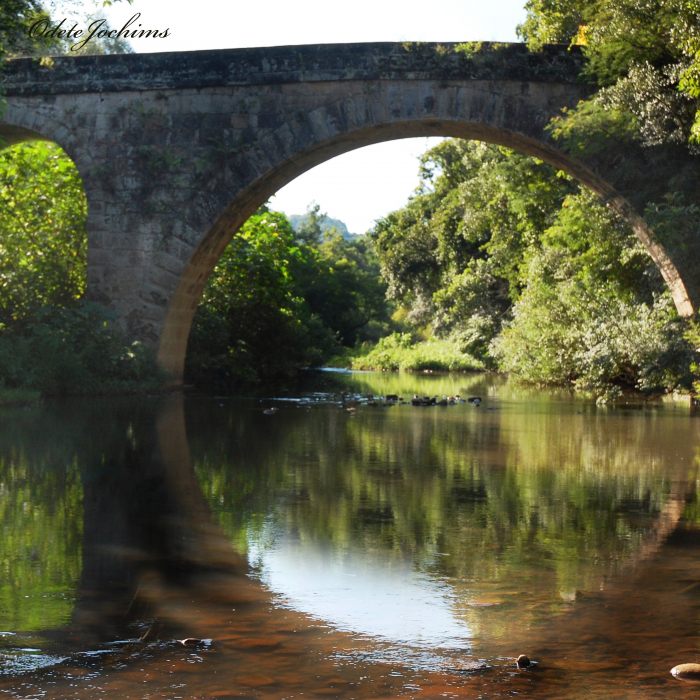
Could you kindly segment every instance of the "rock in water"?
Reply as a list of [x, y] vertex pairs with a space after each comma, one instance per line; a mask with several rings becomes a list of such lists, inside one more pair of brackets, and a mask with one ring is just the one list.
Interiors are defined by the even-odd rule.
[[192, 638], [186, 638], [182, 640], [178, 640], [179, 643], [183, 645], [188, 647], [209, 646], [211, 645], [212, 639], [210, 638], [206, 639]]
[[700, 681], [700, 664], [694, 663], [687, 663], [678, 665], [671, 669], [671, 674], [676, 678], [682, 680], [687, 680]]
[[531, 665], [531, 661], [530, 660], [526, 655], [522, 654], [520, 655], [519, 655], [516, 662], [518, 667], [521, 668], [527, 668]]

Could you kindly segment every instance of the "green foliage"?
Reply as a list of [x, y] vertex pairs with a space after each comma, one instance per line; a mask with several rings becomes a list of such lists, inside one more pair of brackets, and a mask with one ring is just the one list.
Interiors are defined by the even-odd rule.
[[129, 344], [116, 332], [105, 328], [112, 316], [99, 306], [81, 302], [86, 282], [87, 239], [85, 226], [86, 202], [81, 180], [74, 164], [57, 145], [38, 142], [0, 150], [0, 388], [39, 391], [44, 394], [99, 393], [118, 391], [151, 390], [161, 386], [163, 379], [152, 352], [139, 343]]
[[[75, 51], [70, 50], [72, 45], [79, 44], [80, 40], [55, 38], [40, 36], [39, 32], [30, 32], [33, 25], [39, 21], [52, 22], [54, 19], [41, 1], [35, 0], [4, 0], [0, 6], [0, 60], [7, 56], [39, 56], [69, 54], [76, 55], [120, 53], [131, 53], [132, 49], [128, 42], [121, 38], [113, 39], [106, 37], [100, 38], [96, 36]], [[94, 22], [104, 18], [99, 14], [82, 16], [84, 9], [79, 6], [76, 13], [72, 6], [80, 4], [75, 0], [63, 3], [62, 9], [64, 14], [59, 20], [71, 16], [85, 27]], [[103, 0], [102, 7], [112, 5], [111, 0]], [[106, 22], [99, 28], [112, 29]], [[51, 9], [55, 10], [55, 3], [50, 3]], [[134, 0], [126, 0], [130, 4]]]
[[[340, 233], [345, 240], [357, 240], [361, 239], [362, 234], [351, 233], [348, 229], [345, 223], [338, 219], [331, 218], [327, 214], [318, 222], [324, 234], [332, 229], [336, 229], [337, 233]], [[289, 215], [288, 217], [293, 228], [298, 231], [304, 223], [308, 221], [310, 217], [308, 209], [305, 215]], [[316, 206], [312, 205], [309, 209]], [[317, 208], [320, 210], [320, 206]]]
[[548, 128], [561, 147], [575, 157], [588, 156], [600, 156], [609, 152], [616, 147], [622, 148], [630, 146], [637, 136], [636, 119], [629, 119], [629, 114], [617, 109], [602, 109], [596, 101], [581, 101], [574, 110], [565, 110], [562, 116], [553, 119]]
[[375, 339], [385, 332], [388, 317], [378, 265], [366, 240], [347, 242], [332, 230], [322, 234], [320, 223], [324, 216], [315, 205], [299, 231], [295, 233], [285, 215], [264, 209], [249, 219], [229, 245], [209, 281], [196, 314], [188, 349], [186, 372], [191, 381], [230, 389], [242, 382], [268, 382], [293, 375], [302, 367], [317, 366], [336, 353], [340, 344], [350, 346], [369, 338]]
[[41, 2], [34, 0], [4, 0], [0, 5], [0, 60], [8, 55], [31, 55], [51, 43], [44, 40], [38, 39], [33, 40], [28, 37], [29, 30], [34, 23], [42, 19], [48, 19], [48, 14], [43, 7]]
[[379, 264], [370, 242], [365, 237], [349, 242], [331, 229], [324, 234], [324, 241], [317, 246], [306, 250], [303, 264], [296, 267], [294, 272], [299, 291], [312, 313], [316, 314], [325, 326], [333, 331], [342, 345], [351, 347], [360, 342], [377, 339], [387, 331], [389, 318], [386, 300], [386, 286], [381, 278]]
[[301, 367], [319, 363], [324, 355], [336, 346], [334, 338], [304, 306], [293, 279], [291, 266], [304, 264], [303, 251], [296, 243], [294, 232], [284, 214], [264, 211], [250, 218], [228, 246], [208, 283], [196, 313], [189, 342], [186, 369], [187, 376], [197, 383], [213, 383], [222, 387], [230, 387], [241, 381], [266, 381], [291, 375]]
[[[429, 325], [436, 335], [450, 339], [452, 347], [488, 367], [498, 367], [527, 382], [573, 385], [602, 394], [617, 386], [653, 391], [690, 387], [693, 353], [656, 266], [624, 221], [591, 194], [541, 162], [498, 147], [446, 141], [423, 157], [423, 187], [404, 209], [379, 222], [373, 233], [392, 297], [411, 309], [406, 321]], [[613, 112], [601, 112], [584, 103], [571, 119], [555, 122], [552, 129], [574, 149], [595, 149], [605, 154], [607, 139], [631, 138], [628, 124]], [[695, 210], [674, 199], [651, 211], [664, 239], [681, 219], [692, 234], [699, 225]], [[396, 351], [378, 347], [365, 366], [396, 367], [401, 362], [391, 357]], [[592, 130], [598, 132], [594, 140], [585, 139]]]
[[604, 394], [614, 385], [650, 392], [679, 387], [689, 389], [691, 380], [692, 350], [684, 338], [685, 325], [677, 315], [668, 292], [663, 292], [660, 276], [645, 250], [616, 215], [601, 205], [590, 192], [566, 198], [553, 226], [543, 232], [540, 249], [529, 260], [527, 289], [514, 306], [512, 320], [493, 346], [500, 368], [528, 382], [570, 384], [579, 389]]
[[423, 342], [413, 343], [410, 334], [395, 333], [383, 338], [371, 349], [359, 348], [351, 354], [349, 364], [354, 369], [371, 369], [413, 371], [476, 371], [485, 369], [483, 363], [463, 352], [451, 341], [432, 338]]
[[3, 387], [33, 389], [49, 395], [86, 394], [121, 392], [133, 392], [159, 389], [165, 378], [156, 361], [154, 353], [139, 342], [128, 344], [119, 333], [107, 329], [108, 322], [114, 316], [96, 304], [84, 304], [70, 309], [44, 308], [36, 312], [32, 321], [0, 332], [0, 382]]
[[687, 143], [690, 138], [693, 121], [700, 112], [698, 69], [700, 62], [700, 3], [696, 0], [579, 0], [572, 2], [557, 0], [529, 0], [526, 7], [528, 13], [526, 22], [518, 28], [520, 35], [535, 49], [552, 41], [580, 44], [588, 60], [587, 75], [597, 86], [606, 88], [595, 97], [593, 103], [598, 109], [623, 111], [634, 118], [642, 140], [647, 146], [668, 143]]
[[[422, 161], [422, 188], [406, 207], [378, 222], [372, 234], [382, 264], [382, 274], [389, 284], [389, 296], [410, 309], [407, 320], [415, 324], [429, 324], [437, 335], [462, 334], [461, 344], [472, 354], [484, 359], [486, 346], [500, 326], [500, 320], [520, 293], [525, 252], [538, 240], [538, 233], [551, 223], [565, 196], [577, 189], [568, 179], [556, 176], [556, 171], [539, 161], [500, 147], [480, 143], [453, 140], [444, 142], [424, 155]], [[471, 329], [464, 327], [469, 319], [475, 319]]]
[[528, 0], [525, 6], [527, 13], [526, 21], [517, 28], [518, 34], [535, 50], [548, 43], [567, 43], [582, 45], [590, 63], [589, 71], [599, 84], [610, 84], [628, 73], [633, 65], [648, 62], [657, 67], [675, 61], [682, 55], [684, 44], [690, 36], [694, 36], [698, 27], [697, 0], [573, 0]]
[[326, 215], [320, 212], [320, 205], [314, 203], [307, 208], [306, 215], [300, 224], [296, 233], [297, 240], [302, 244], [310, 246], [316, 246], [323, 239], [324, 231], [322, 225]]
[[[696, 100], [700, 99], [700, 31], [684, 32], [682, 41], [684, 53], [688, 60], [680, 77], [679, 89]], [[691, 138], [696, 143], [700, 142], [700, 109], [695, 116]], [[700, 0], [687, 0], [687, 8], [697, 16], [700, 16]]]
[[525, 22], [516, 28], [518, 36], [528, 43], [531, 49], [538, 50], [545, 44], [572, 43], [579, 35], [579, 28], [585, 24], [585, 17], [589, 8], [594, 4], [591, 0], [527, 0], [525, 7], [527, 14]]
[[84, 293], [86, 275], [87, 241], [85, 227], [87, 204], [80, 177], [74, 164], [58, 145], [39, 142], [22, 144], [0, 151], [0, 330], [30, 317], [43, 306], [74, 306]]
[[494, 345], [500, 368], [526, 382], [540, 384], [571, 384], [577, 389], [604, 395], [612, 385], [650, 392], [662, 392], [669, 388], [690, 388], [690, 364], [692, 354], [684, 339], [684, 326], [678, 318], [669, 296], [665, 295], [650, 305], [635, 302], [607, 290], [606, 294], [587, 288], [585, 284], [572, 280], [549, 286], [543, 278], [551, 271], [545, 268], [549, 260], [535, 259], [532, 266], [533, 282], [515, 306], [512, 323], [501, 334]]
[[682, 54], [682, 37], [697, 28], [697, 19], [689, 9], [685, 0], [628, 0], [620, 1], [606, 0], [601, 3], [592, 3], [586, 18], [586, 52], [591, 62], [591, 71], [601, 84], [612, 84], [615, 80], [628, 74], [632, 66], [647, 63], [657, 67], [677, 62]]

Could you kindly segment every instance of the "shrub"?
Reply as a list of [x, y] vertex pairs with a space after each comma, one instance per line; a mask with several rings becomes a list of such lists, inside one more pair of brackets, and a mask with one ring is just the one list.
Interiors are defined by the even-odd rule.
[[472, 371], [485, 369], [483, 363], [471, 356], [462, 352], [454, 341], [433, 339], [413, 344], [410, 334], [395, 333], [379, 341], [376, 346], [363, 354], [352, 356], [351, 365], [353, 369], [372, 369], [414, 371], [430, 370], [435, 371]]
[[165, 375], [159, 368], [154, 353], [140, 342], [126, 342], [119, 333], [106, 328], [111, 315], [99, 305], [86, 303], [77, 308], [69, 309], [44, 308], [38, 312], [32, 321], [22, 326], [4, 330], [0, 335], [0, 381], [6, 389], [33, 389], [47, 395], [102, 393], [117, 391], [140, 391], [157, 389], [164, 383]]
[[502, 370], [523, 381], [538, 384], [568, 384], [577, 389], [603, 394], [613, 385], [649, 392], [691, 388], [692, 380], [690, 369], [694, 353], [691, 345], [685, 338], [685, 322], [679, 318], [668, 293], [657, 296], [650, 305], [615, 293], [603, 294], [599, 288], [594, 293], [575, 279], [549, 286], [543, 279], [535, 278], [515, 306], [513, 320], [491, 346]]

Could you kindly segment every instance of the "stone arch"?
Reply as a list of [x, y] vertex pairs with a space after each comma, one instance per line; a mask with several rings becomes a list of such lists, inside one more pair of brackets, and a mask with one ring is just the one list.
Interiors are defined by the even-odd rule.
[[[81, 144], [79, 137], [71, 125], [47, 117], [37, 124], [36, 118], [27, 119], [22, 110], [14, 110], [10, 104], [5, 112], [0, 114], [0, 150], [9, 147], [23, 143], [41, 141], [57, 144], [74, 163], [80, 175], [87, 195], [87, 184], [90, 180], [89, 173], [95, 166], [94, 160], [89, 150]], [[24, 123], [31, 125], [25, 127]]]
[[3, 71], [4, 111], [0, 120], [0, 135], [22, 140], [42, 136], [61, 145], [78, 167], [88, 201], [88, 297], [115, 312], [115, 324], [130, 338], [157, 348], [161, 361], [176, 381], [181, 377], [191, 321], [203, 287], [225, 245], [255, 209], [279, 188], [322, 161], [366, 145], [410, 136], [450, 136], [502, 144], [542, 159], [583, 182], [626, 218], [659, 267], [681, 315], [692, 315], [694, 304], [700, 305], [700, 266], [694, 253], [698, 243], [684, 235], [665, 250], [621, 192], [635, 198], [638, 187], [624, 174], [606, 171], [604, 162], [581, 163], [559, 151], [547, 128], [552, 118], [589, 96], [589, 89], [578, 81], [583, 59], [579, 52], [553, 45], [533, 54], [523, 45], [479, 44], [466, 53], [456, 45], [383, 43], [104, 56], [56, 57], [48, 65], [31, 59], [12, 59]]
[[[609, 206], [627, 221], [658, 267], [672, 295], [676, 308], [681, 316], [690, 316], [695, 312], [687, 290], [676, 267], [648, 225], [625, 198], [608, 183], [587, 167], [539, 138], [489, 124], [461, 121], [453, 119], [417, 118], [411, 120], [388, 122], [339, 133], [316, 143], [278, 164], [238, 193], [202, 238], [183, 270], [168, 307], [158, 349], [158, 359], [176, 382], [182, 378], [188, 338], [195, 311], [207, 280], [227, 245], [246, 220], [277, 191], [303, 173], [326, 161], [355, 149], [385, 141], [424, 136], [440, 136], [482, 141], [511, 148], [539, 159], [565, 172], [593, 191]], [[277, 134], [277, 139], [284, 144], [285, 134]]]

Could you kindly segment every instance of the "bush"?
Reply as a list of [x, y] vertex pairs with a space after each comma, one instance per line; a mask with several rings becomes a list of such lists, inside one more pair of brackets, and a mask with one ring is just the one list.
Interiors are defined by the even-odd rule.
[[46, 308], [39, 311], [32, 321], [22, 326], [4, 330], [0, 335], [0, 382], [5, 389], [35, 389], [46, 395], [56, 395], [143, 391], [157, 389], [163, 385], [166, 376], [158, 366], [154, 353], [139, 342], [128, 343], [119, 334], [106, 328], [110, 314], [99, 305], [87, 303], [77, 308], [69, 309]]
[[263, 209], [247, 221], [226, 249], [208, 282], [196, 312], [188, 345], [185, 372], [188, 381], [213, 387], [220, 391], [229, 391], [241, 384], [262, 382], [267, 383], [290, 378], [302, 367], [318, 365], [337, 350], [338, 344], [334, 334], [309, 308], [299, 290], [293, 271], [309, 263], [306, 256], [313, 256], [313, 252], [296, 245], [294, 232], [285, 215]]
[[669, 293], [658, 295], [650, 305], [616, 293], [603, 294], [601, 288], [591, 291], [576, 279], [551, 285], [533, 274], [533, 281], [515, 305], [513, 320], [491, 347], [501, 369], [528, 383], [571, 385], [577, 389], [604, 395], [613, 385], [648, 392], [691, 389], [692, 381], [690, 370], [694, 353], [693, 348], [684, 336], [686, 323], [678, 317]]
[[460, 351], [459, 347], [453, 342], [447, 340], [431, 339], [427, 341], [414, 344], [410, 334], [394, 333], [378, 342], [376, 346], [363, 354], [354, 354], [350, 361], [352, 369], [371, 369], [417, 371], [429, 370], [436, 371], [469, 371], [484, 370], [484, 365], [473, 357]]

